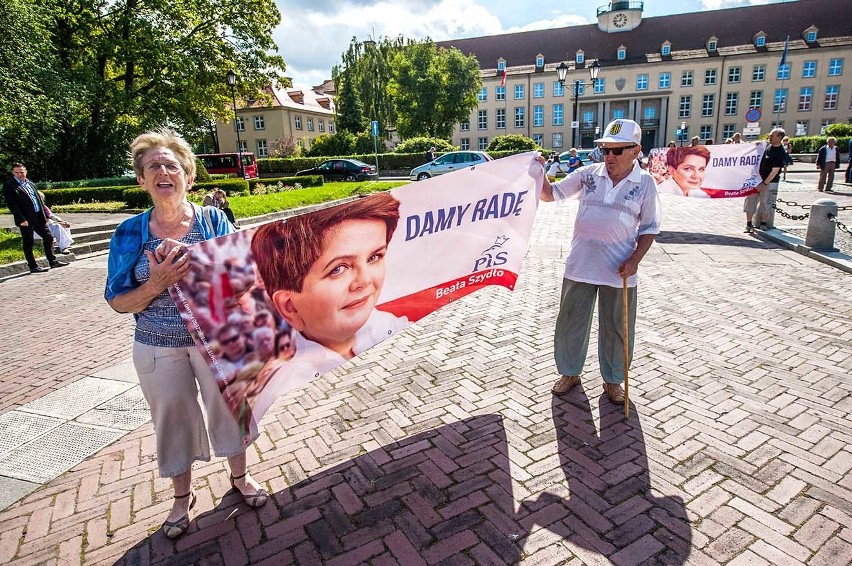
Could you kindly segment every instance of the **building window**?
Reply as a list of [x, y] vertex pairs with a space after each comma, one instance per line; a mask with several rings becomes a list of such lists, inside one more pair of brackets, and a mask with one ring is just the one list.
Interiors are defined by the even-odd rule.
[[324, 132], [325, 130], [325, 124], [323, 119], [318, 119], [318, 131], [320, 132]]
[[646, 120], [654, 120], [656, 117], [656, 108], [652, 106], [648, 106], [643, 108], [643, 118]]
[[666, 89], [670, 88], [671, 84], [671, 72], [661, 72], [659, 75], [658, 85], [659, 89]]
[[465, 131], [470, 131], [470, 121], [460, 122], [460, 131], [467, 132]]
[[487, 110], [478, 110], [478, 129], [483, 130], [487, 129], [488, 125], [487, 114]]
[[722, 137], [726, 139], [729, 138], [733, 137], [733, 136], [735, 132], [736, 125], [734, 124], [725, 124], [723, 127], [723, 132]]
[[753, 73], [752, 80], [755, 82], [761, 82], [765, 80], [765, 76], [766, 66], [765, 64], [761, 64], [753, 66]]
[[691, 95], [684, 95], [680, 96], [679, 107], [679, 114], [678, 114], [680, 118], [689, 118], [691, 113]]
[[626, 48], [619, 48], [617, 51], [617, 59], [620, 60], [625, 60], [626, 58]]
[[592, 124], [594, 121], [594, 111], [590, 110], [584, 110], [582, 114], [582, 120], [584, 124]]
[[460, 138], [460, 149], [463, 150], [469, 150], [470, 148], [470, 138]]
[[802, 78], [812, 78], [816, 76], [817, 61], [805, 61], [803, 65]]
[[816, 41], [817, 37], [817, 32], [815, 31], [809, 31], [806, 36], [806, 40], [808, 43], [812, 43]]
[[735, 84], [740, 83], [741, 79], [741, 67], [730, 67], [728, 73], [728, 80], [729, 84]]
[[248, 141], [246, 140], [240, 140], [240, 144], [239, 142], [241, 152], [248, 152]]
[[809, 111], [811, 110], [813, 94], [813, 87], [802, 87], [800, 91], [800, 96], [798, 105], [798, 109], [800, 112]]
[[514, 94], [514, 99], [516, 100], [520, 100], [524, 99], [525, 95], [525, 85], [521, 84], [517, 84], [519, 85], [515, 85]]
[[539, 133], [535, 133], [532, 138], [535, 144], [539, 146], [539, 147], [543, 146], [543, 134]]
[[564, 119], [563, 104], [553, 104], [553, 126], [562, 126], [564, 123]]
[[486, 137], [479, 137], [478, 140], [478, 149], [482, 151], [483, 151], [487, 150], [488, 146], [488, 138]]
[[824, 110], [833, 110], [837, 109], [837, 105], [839, 90], [839, 85], [831, 85], [826, 87], [826, 93], [825, 97]]
[[307, 130], [310, 131], [314, 131], [314, 127], [313, 118], [309, 118], [311, 117], [307, 118]]
[[294, 125], [296, 130], [302, 130], [302, 120], [301, 116], [295, 116], [294, 119]]
[[705, 77], [704, 82], [705, 86], [711, 85], [715, 85], [717, 77], [717, 69], [705, 69]]
[[711, 52], [715, 52], [717, 49], [717, 41], [715, 40], [709, 40], [707, 46], [707, 50]]
[[537, 105], [533, 107], [533, 127], [542, 127], [544, 122], [544, 105]]
[[790, 63], [786, 63], [782, 65], [779, 64], [778, 69], [777, 76], [777, 80], [788, 80], [790, 77], [791, 65]]
[[808, 131], [809, 121], [805, 120], [797, 121], [796, 124], [795, 136], [808, 136]]
[[506, 110], [507, 109], [503, 108], [496, 109], [495, 124], [496, 129], [506, 129]]
[[267, 141], [264, 139], [257, 139], [256, 142], [256, 153], [257, 157], [268, 157], [268, 152]]
[[495, 99], [498, 101], [504, 101], [506, 97], [506, 87], [504, 86], [497, 86], [495, 89]]
[[624, 116], [625, 112], [623, 108], [615, 108], [613, 109], [612, 110], [612, 118], [613, 120], [620, 119], [624, 119]]
[[691, 87], [693, 84], [693, 71], [682, 71], [681, 86], [683, 87]]
[[762, 35], [757, 37], [755, 41], [755, 45], [758, 47], [764, 47], [766, 42], [766, 37]]
[[637, 74], [636, 90], [648, 90], [648, 74]]
[[245, 121], [243, 117], [237, 117], [235, 121], [235, 127], [236, 131], [240, 131], [241, 132], [245, 131]]
[[265, 121], [263, 115], [258, 115], [260, 116], [255, 116], [253, 117], [254, 127], [255, 130], [260, 131], [265, 130]]
[[583, 96], [585, 88], [585, 83], [582, 83], [576, 80], [573, 84], [575, 85], [576, 91], [579, 96]]
[[579, 50], [576, 54], [575, 60], [577, 64], [583, 64], [584, 62], [584, 52]]
[[786, 112], [786, 105], [788, 93], [788, 89], [776, 89], [773, 102], [773, 113]]
[[497, 68], [498, 71], [504, 71], [506, 68], [506, 62], [502, 60], [500, 61], [498, 61]]
[[842, 75], [843, 69], [843, 59], [838, 58], [836, 59], [831, 59], [829, 63], [828, 76], [838, 76]]
[[478, 101], [481, 102], [486, 102], [487, 100], [487, 87], [481, 87], [481, 88], [478, 94]]
[[328, 129], [329, 133], [334, 133], [334, 123], [331, 119], [328, 123]]
[[662, 45], [661, 51], [661, 55], [665, 56], [669, 56], [671, 52], [671, 48], [670, 44], [666, 43]]
[[536, 98], [543, 98], [544, 96], [544, 83], [534, 83], [533, 88], [533, 97]]
[[563, 134], [561, 133], [553, 133], [552, 136], [552, 147], [555, 148], [559, 148], [563, 147]]
[[699, 137], [702, 139], [707, 140], [712, 138], [712, 126], [708, 125], [701, 125], [699, 132]]
[[514, 128], [521, 128], [525, 127], [525, 107], [516, 107], [514, 113]]
[[554, 81], [553, 86], [553, 96], [556, 97], [562, 97], [564, 94], [564, 85], [558, 81]]
[[544, 57], [542, 56], [537, 56], [536, 59], [535, 63], [537, 68], [542, 68], [544, 65]]
[[594, 89], [593, 89], [595, 94], [601, 94], [605, 93], [605, 79], [600, 77], [595, 80], [594, 85]]
[[762, 106], [763, 91], [751, 91], [749, 102], [749, 108], [761, 108]]
[[702, 100], [702, 108], [701, 117], [708, 117], [713, 116], [715, 104], [715, 94], [704, 94]]
[[730, 116], [735, 116], [738, 112], [738, 104], [739, 94], [735, 92], [726, 94], [725, 115]]

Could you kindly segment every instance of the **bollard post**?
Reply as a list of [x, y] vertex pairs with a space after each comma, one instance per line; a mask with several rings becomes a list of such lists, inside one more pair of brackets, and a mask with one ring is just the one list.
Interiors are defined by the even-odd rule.
[[837, 251], [834, 244], [836, 225], [829, 219], [829, 215], [837, 216], [838, 206], [835, 201], [828, 199], [818, 199], [811, 205], [809, 213], [809, 220], [805, 240], [805, 246], [818, 251]]

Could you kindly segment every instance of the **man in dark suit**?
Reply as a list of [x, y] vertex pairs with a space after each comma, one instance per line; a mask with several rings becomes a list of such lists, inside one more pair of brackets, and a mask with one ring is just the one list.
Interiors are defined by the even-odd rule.
[[818, 185], [818, 192], [831, 192], [833, 184], [835, 170], [840, 166], [840, 151], [836, 144], [836, 138], [829, 137], [826, 144], [819, 149], [816, 165], [817, 169], [820, 171]]
[[3, 192], [6, 204], [13, 215], [15, 224], [20, 228], [23, 242], [23, 250], [31, 273], [41, 273], [49, 270], [37, 265], [33, 252], [34, 234], [39, 234], [43, 241], [44, 248], [50, 267], [61, 267], [68, 264], [57, 259], [53, 252], [54, 240], [47, 226], [48, 220], [44, 203], [38, 194], [35, 186], [27, 177], [27, 168], [21, 163], [15, 163], [12, 168], [13, 178], [4, 183]]

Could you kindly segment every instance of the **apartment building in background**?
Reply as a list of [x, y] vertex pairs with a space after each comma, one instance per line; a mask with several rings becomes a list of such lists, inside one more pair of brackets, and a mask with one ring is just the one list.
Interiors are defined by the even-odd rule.
[[[642, 124], [644, 148], [664, 146], [682, 128], [685, 139], [697, 136], [720, 143], [738, 131], [753, 140], [779, 124], [791, 135], [817, 135], [830, 123], [852, 121], [852, 35], [848, 3], [836, 0], [804, 0], [648, 18], [642, 18], [643, 2], [614, 1], [598, 9], [596, 24], [438, 42], [439, 46], [456, 48], [479, 59], [483, 83], [477, 108], [471, 112], [469, 120], [456, 126], [451, 141], [463, 149], [485, 149], [494, 136], [519, 133], [535, 139], [542, 147], [558, 150], [592, 147], [597, 133], [612, 119], [627, 118]], [[563, 61], [569, 68], [563, 85], [558, 81], [556, 70]], [[589, 68], [596, 61], [600, 66], [597, 82], [591, 82]], [[785, 63], [780, 65], [787, 44]]]
[[335, 134], [334, 83], [329, 80], [320, 85], [308, 88], [294, 86], [289, 88], [270, 87], [265, 90], [270, 100], [237, 100], [236, 129], [234, 120], [218, 121], [216, 125], [220, 152], [236, 152], [238, 129], [242, 151], [253, 152], [258, 157], [268, 157], [280, 139], [291, 135], [295, 143], [307, 150], [314, 139], [321, 134]]

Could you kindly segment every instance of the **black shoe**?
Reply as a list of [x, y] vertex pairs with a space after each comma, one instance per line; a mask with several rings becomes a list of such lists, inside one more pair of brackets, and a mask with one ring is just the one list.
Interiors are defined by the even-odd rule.
[[753, 233], [754, 231], [754, 227], [752, 223], [750, 222], [748, 222], [744, 231], [744, 233]]
[[41, 266], [38, 266], [30, 268], [30, 273], [42, 273], [47, 272], [50, 270], [48, 268], [40, 267]]
[[762, 223], [760, 224], [760, 228], [762, 231], [766, 231], [768, 228], [768, 227], [767, 223]]
[[53, 268], [57, 268], [69, 265], [68, 262], [64, 262], [59, 260], [55, 260], [52, 262], [50, 262], [50, 267]]

